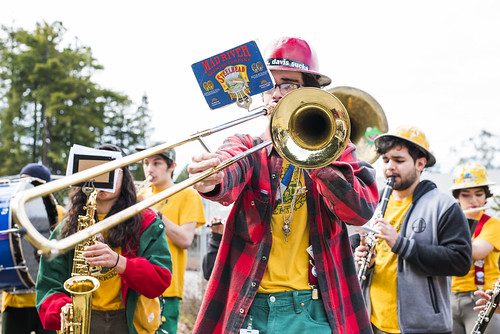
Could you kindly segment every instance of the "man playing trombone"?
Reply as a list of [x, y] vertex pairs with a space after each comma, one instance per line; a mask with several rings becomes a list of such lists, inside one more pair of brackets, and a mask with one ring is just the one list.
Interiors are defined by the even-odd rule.
[[[389, 199], [384, 217], [376, 219], [373, 228], [379, 232], [375, 236], [378, 240], [375, 247], [375, 259], [367, 273], [363, 291], [370, 314], [370, 318], [375, 334], [395, 333], [431, 333], [450, 334], [452, 329], [451, 316], [451, 275], [464, 275], [471, 267], [471, 251], [470, 234], [467, 222], [460, 208], [451, 196], [439, 191], [431, 180], [421, 180], [421, 174], [424, 168], [433, 166], [436, 161], [429, 149], [429, 144], [424, 133], [414, 126], [400, 126], [393, 131], [379, 136], [375, 140], [377, 152], [382, 155], [384, 176], [394, 178], [393, 190]], [[356, 247], [355, 234], [352, 238], [356, 262], [361, 263], [368, 250], [363, 237], [360, 245]]]
[[[225, 205], [235, 203], [228, 217], [218, 255], [194, 329], [194, 333], [275, 333], [280, 332], [301, 333], [313, 330], [317, 333], [372, 333], [358, 283], [345, 223], [363, 225], [372, 215], [378, 197], [374, 170], [368, 163], [358, 160], [354, 145], [349, 142], [336, 161], [316, 169], [295, 167], [278, 155], [275, 148], [269, 146], [206, 178], [193, 186], [205, 197]], [[315, 53], [304, 39], [283, 37], [273, 43], [267, 55], [267, 63], [275, 82], [274, 88], [262, 94], [265, 104], [272, 109], [286, 94], [303, 87], [322, 87], [330, 84], [331, 79], [319, 73]], [[222, 160], [261, 143], [270, 136], [268, 131], [261, 136], [239, 135], [229, 137], [216, 153], [203, 153], [193, 157], [193, 162], [188, 168], [189, 174], [197, 174], [218, 165]]]

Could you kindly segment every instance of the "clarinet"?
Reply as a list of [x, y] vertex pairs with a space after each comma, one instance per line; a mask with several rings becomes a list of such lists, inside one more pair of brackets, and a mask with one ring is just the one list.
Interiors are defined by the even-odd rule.
[[[373, 232], [368, 232], [365, 238], [365, 242], [369, 249], [366, 255], [361, 259], [358, 272], [358, 278], [361, 284], [362, 289], [366, 278], [366, 272], [369, 265], [373, 256], [376, 244], [378, 240]], [[387, 206], [394, 182], [394, 177], [389, 177], [386, 181], [382, 196], [381, 201], [374, 215], [368, 224], [373, 225], [374, 220], [380, 219], [384, 217]]]
[[474, 327], [471, 334], [482, 334], [486, 329], [500, 301], [500, 277], [493, 287], [494, 287], [493, 292], [490, 299], [483, 310], [480, 311]]

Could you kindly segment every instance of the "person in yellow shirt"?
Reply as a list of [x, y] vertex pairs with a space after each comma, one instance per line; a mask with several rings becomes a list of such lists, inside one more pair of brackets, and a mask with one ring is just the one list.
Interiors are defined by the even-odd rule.
[[[382, 156], [384, 177], [394, 177], [393, 190], [389, 199], [384, 217], [375, 219], [373, 228], [380, 232], [374, 235], [379, 240], [375, 247], [375, 258], [372, 267], [368, 268], [363, 291], [369, 312], [374, 334], [397, 333], [430, 333], [450, 334], [452, 329], [451, 312], [451, 275], [465, 275], [470, 268], [471, 262], [471, 240], [466, 218], [455, 200], [449, 195], [437, 189], [436, 185], [430, 180], [421, 180], [421, 173], [427, 167], [431, 167], [437, 161], [429, 149], [429, 144], [424, 133], [414, 126], [400, 126], [389, 133], [378, 136], [375, 140], [377, 151]], [[355, 245], [355, 261], [359, 264], [368, 250], [363, 237], [359, 246]]]
[[[2, 334], [16, 333], [17, 334], [31, 334], [33, 330], [37, 334], [55, 334], [55, 331], [49, 330], [45, 330], [42, 325], [35, 306], [36, 300], [36, 294], [27, 290], [19, 293], [10, 293], [2, 290]], [[51, 174], [49, 169], [44, 165], [35, 163], [31, 163], [23, 167], [20, 173], [20, 177], [35, 177], [46, 182], [51, 182]], [[58, 216], [59, 220], [63, 217]], [[58, 213], [60, 212], [58, 207]]]
[[[453, 334], [471, 333], [479, 314], [473, 310], [475, 304], [479, 297], [474, 296], [474, 291], [492, 289], [500, 274], [498, 263], [500, 255], [500, 220], [489, 216], [484, 213], [487, 200], [492, 194], [489, 188], [493, 183], [488, 180], [486, 168], [479, 164], [467, 164], [457, 166], [453, 173], [453, 184], [451, 188], [453, 197], [456, 198], [465, 215], [468, 219], [471, 228], [472, 242], [472, 255], [473, 263], [467, 275], [460, 277], [453, 277], [452, 286]], [[484, 333], [500, 333], [500, 321], [499, 317], [493, 317]]]
[[[205, 219], [202, 201], [197, 191], [192, 188], [187, 188], [153, 206], [153, 209], [157, 211], [159, 218], [164, 222], [167, 239], [172, 257], [173, 267], [172, 283], [160, 299], [162, 306], [162, 322], [158, 333], [176, 334], [178, 325], [180, 300], [183, 298], [184, 278], [187, 262], [187, 250], [193, 242], [196, 228], [205, 224]], [[149, 185], [143, 187], [138, 196], [144, 198], [148, 198], [174, 185], [173, 174], [177, 165], [175, 161], [176, 151], [172, 149], [143, 159], [143, 168], [146, 179], [150, 181]]]

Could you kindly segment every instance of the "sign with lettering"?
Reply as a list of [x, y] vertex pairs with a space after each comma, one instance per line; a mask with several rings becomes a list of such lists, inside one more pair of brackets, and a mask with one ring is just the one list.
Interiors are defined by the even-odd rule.
[[239, 46], [196, 63], [192, 64], [192, 68], [198, 83], [209, 106], [213, 110], [241, 100], [248, 96], [259, 94], [272, 88], [273, 84], [270, 73], [267, 68], [256, 42], [252, 41]]

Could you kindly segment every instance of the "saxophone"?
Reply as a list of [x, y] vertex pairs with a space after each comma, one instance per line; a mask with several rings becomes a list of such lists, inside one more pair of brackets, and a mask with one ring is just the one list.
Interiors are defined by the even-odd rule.
[[478, 317], [475, 323], [475, 325], [471, 333], [472, 334], [480, 334], [484, 333], [500, 301], [500, 277], [495, 283], [493, 287], [493, 292], [490, 299], [485, 306], [485, 308], [479, 312]]
[[[366, 278], [366, 272], [369, 265], [373, 256], [376, 244], [378, 240], [375, 236], [375, 232], [368, 232], [365, 238], [365, 242], [369, 249], [366, 255], [361, 259], [358, 271], [358, 278], [361, 284], [362, 289]], [[394, 181], [394, 177], [390, 177], [386, 179], [386, 184], [384, 188], [380, 204], [379, 204], [374, 215], [368, 224], [373, 224], [374, 220], [380, 219], [384, 217], [388, 202], [391, 194]]]
[[[74, 254], [71, 278], [67, 279], [64, 284], [64, 289], [71, 294], [72, 303], [64, 306], [61, 311], [61, 334], [88, 334], [90, 331], [90, 322], [92, 298], [92, 293], [99, 287], [100, 283], [96, 277], [100, 274], [101, 266], [89, 266], [82, 254], [86, 247], [95, 244], [97, 240], [97, 236], [92, 236], [76, 246]], [[95, 224], [95, 218], [97, 191], [93, 185], [89, 186], [86, 184], [82, 187], [82, 191], [88, 196], [84, 208], [87, 214], [78, 216], [78, 231]]]

